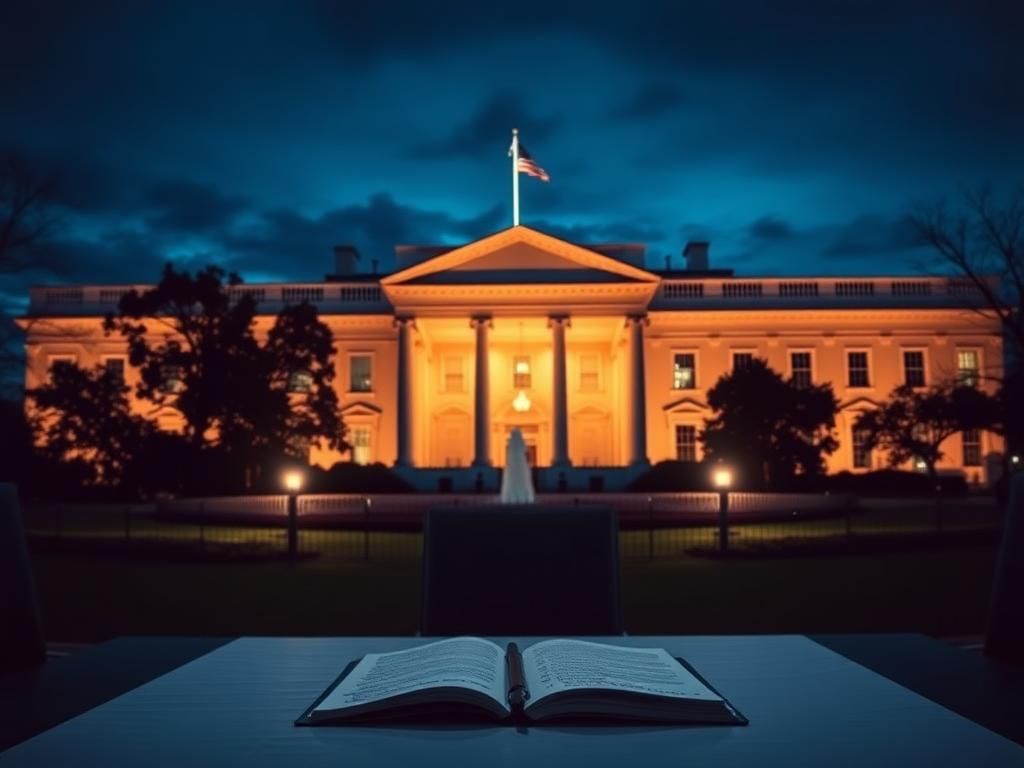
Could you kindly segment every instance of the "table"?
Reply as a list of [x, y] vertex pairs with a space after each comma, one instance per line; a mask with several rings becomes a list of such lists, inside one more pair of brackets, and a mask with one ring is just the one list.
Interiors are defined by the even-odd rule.
[[[970, 716], [1021, 740], [1022, 692], [1012, 671], [997, 670], [973, 689], [963, 681], [980, 678], [973, 666], [987, 661], [919, 636], [779, 636], [614, 637], [594, 639], [634, 646], [659, 646], [687, 659], [751, 720], [748, 727], [564, 726], [551, 725], [517, 728], [501, 726], [294, 728], [292, 722], [350, 660], [367, 652], [397, 650], [425, 642], [418, 638], [243, 638], [217, 641], [192, 639], [194, 658], [175, 667], [174, 660], [161, 660], [171, 670], [0, 753], [0, 767], [26, 765], [169, 766], [246, 765], [358, 766], [547, 765], [750, 765], [767, 766], [872, 765], [1024, 766], [1024, 746], [975, 723]], [[884, 676], [909, 678], [913, 687], [934, 689], [918, 693]], [[514, 639], [523, 647], [542, 638], [494, 638], [499, 644]], [[926, 697], [945, 698], [967, 718]], [[63, 696], [51, 683], [50, 696]], [[878, 672], [852, 660], [859, 657]], [[150, 641], [155, 656], [160, 642]]]

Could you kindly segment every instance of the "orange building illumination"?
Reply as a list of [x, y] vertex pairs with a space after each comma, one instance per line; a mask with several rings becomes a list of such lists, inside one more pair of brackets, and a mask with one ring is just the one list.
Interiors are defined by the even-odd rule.
[[[352, 248], [336, 248], [337, 273], [316, 284], [248, 284], [231, 288], [258, 298], [264, 332], [284, 304], [313, 301], [335, 336], [337, 384], [352, 450], [347, 456], [314, 451], [309, 460], [326, 467], [339, 460], [388, 463], [423, 490], [495, 488], [510, 429], [521, 428], [542, 489], [620, 488], [651, 463], [668, 459], [701, 460], [699, 433], [708, 411], [706, 393], [719, 377], [751, 355], [765, 358], [775, 369], [799, 382], [831, 382], [841, 405], [836, 424], [841, 448], [828, 459], [829, 471], [864, 471], [885, 466], [884, 456], [861, 449], [852, 426], [859, 412], [878, 406], [899, 383], [924, 386], [957, 377], [976, 379], [983, 388], [1002, 371], [1002, 345], [998, 320], [984, 311], [972, 285], [956, 278], [737, 278], [728, 270], [708, 270], [705, 242], [686, 246], [687, 269], [650, 271], [641, 245], [576, 245], [520, 225], [460, 247], [397, 246], [398, 270], [385, 276], [358, 271], [358, 256]], [[39, 386], [56, 360], [123, 366], [131, 384], [123, 341], [102, 333], [102, 317], [114, 308], [126, 285], [34, 288], [27, 318], [27, 387]], [[947, 440], [939, 470], [963, 472], [971, 482], [986, 482], [1003, 445], [996, 435], [975, 432]], [[177, 415], [171, 410], [155, 416], [166, 428], [176, 428]]]

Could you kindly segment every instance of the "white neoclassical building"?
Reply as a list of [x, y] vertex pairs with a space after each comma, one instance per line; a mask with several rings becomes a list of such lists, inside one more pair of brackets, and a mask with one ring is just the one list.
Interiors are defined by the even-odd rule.
[[[335, 273], [319, 283], [245, 284], [231, 290], [252, 293], [261, 307], [260, 328], [265, 330], [281, 306], [304, 300], [314, 302], [335, 336], [337, 385], [352, 448], [346, 456], [313, 449], [310, 461], [327, 466], [339, 460], [388, 463], [423, 489], [496, 488], [509, 430], [519, 427], [543, 488], [617, 489], [654, 461], [701, 459], [698, 433], [709, 412], [705, 394], [721, 375], [756, 355], [799, 383], [831, 381], [841, 405], [836, 424], [841, 447], [828, 461], [830, 470], [864, 471], [884, 466], [884, 457], [865, 450], [852, 426], [859, 412], [878, 406], [899, 383], [925, 386], [954, 377], [984, 386], [1002, 371], [1002, 344], [998, 320], [985, 311], [973, 285], [956, 278], [858, 277], [737, 277], [729, 270], [708, 269], [707, 243], [690, 243], [678, 268], [646, 268], [642, 244], [579, 245], [518, 225], [459, 247], [396, 246], [397, 270], [389, 274], [362, 270], [353, 248], [337, 247]], [[102, 334], [102, 319], [129, 286], [44, 286], [33, 289], [28, 313], [20, 322], [27, 332], [27, 386], [39, 384], [55, 361], [110, 365], [132, 380], [122, 340]], [[997, 435], [971, 431], [949, 439], [941, 467], [984, 483], [989, 461], [1003, 450]], [[171, 410], [155, 415], [167, 428], [176, 428], [176, 414]]]

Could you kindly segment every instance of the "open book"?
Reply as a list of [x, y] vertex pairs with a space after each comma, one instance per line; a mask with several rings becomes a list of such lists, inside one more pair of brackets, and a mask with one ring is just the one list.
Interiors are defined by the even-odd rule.
[[512, 643], [505, 649], [483, 638], [457, 637], [397, 652], [367, 655], [349, 667], [296, 722], [299, 726], [425, 717], [452, 718], [477, 716], [499, 721], [540, 721], [563, 718], [603, 718], [657, 722], [745, 724], [746, 720], [690, 668], [660, 648], [633, 648], [566, 639], [545, 640], [520, 650]]

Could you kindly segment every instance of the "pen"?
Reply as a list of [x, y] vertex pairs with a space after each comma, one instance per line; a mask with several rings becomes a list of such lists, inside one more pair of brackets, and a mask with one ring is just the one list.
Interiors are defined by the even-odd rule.
[[508, 680], [508, 702], [511, 708], [515, 709], [520, 708], [529, 697], [529, 692], [525, 684], [521, 655], [515, 643], [509, 643], [506, 652], [506, 664]]

